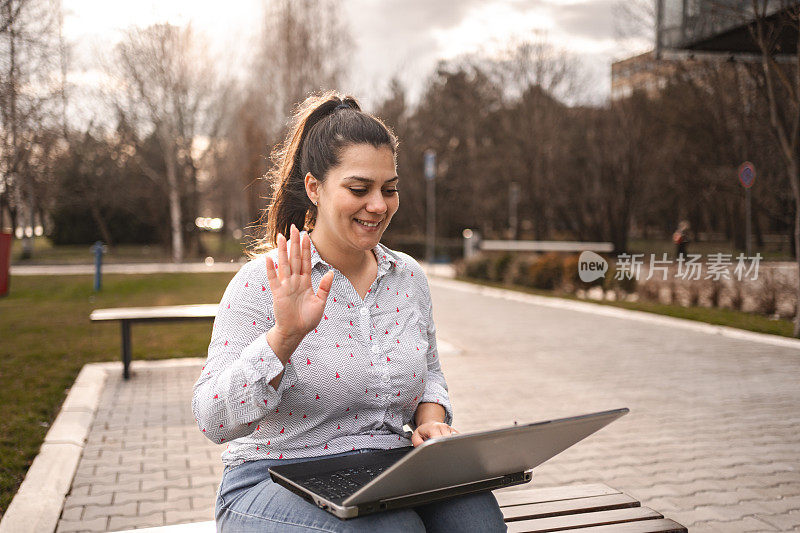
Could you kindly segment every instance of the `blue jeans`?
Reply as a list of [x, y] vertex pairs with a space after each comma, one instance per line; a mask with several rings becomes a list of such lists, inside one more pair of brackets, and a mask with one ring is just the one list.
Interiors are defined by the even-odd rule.
[[[498, 532], [507, 530], [496, 497], [489, 491], [459, 496], [416, 507], [377, 513], [346, 520], [340, 519], [272, 481], [267, 469], [271, 466], [311, 460], [316, 458], [248, 461], [232, 467], [225, 466], [216, 499], [215, 516], [218, 533], [285, 532], [313, 531], [330, 532], [461, 532]], [[370, 451], [365, 449], [336, 454], [331, 457]]]

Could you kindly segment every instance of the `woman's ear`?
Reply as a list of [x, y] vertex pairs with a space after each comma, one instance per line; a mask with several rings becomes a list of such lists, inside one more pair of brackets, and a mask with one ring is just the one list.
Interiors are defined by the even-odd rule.
[[320, 184], [318, 180], [309, 172], [305, 176], [304, 181], [306, 193], [311, 202], [316, 205], [319, 199], [319, 188]]

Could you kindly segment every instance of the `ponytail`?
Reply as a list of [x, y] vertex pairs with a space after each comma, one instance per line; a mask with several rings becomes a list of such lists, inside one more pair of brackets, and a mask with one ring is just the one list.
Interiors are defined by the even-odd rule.
[[257, 226], [262, 232], [262, 237], [256, 240], [251, 251], [246, 251], [249, 258], [277, 247], [277, 234], [281, 233], [288, 238], [292, 223], [300, 230], [313, 228], [317, 214], [317, 208], [308, 197], [305, 188], [305, 175], [310, 172], [319, 182], [324, 182], [328, 169], [338, 164], [341, 149], [347, 145], [367, 143], [377, 147], [387, 145], [396, 154], [397, 141], [394, 135], [379, 119], [361, 111], [359, 104], [352, 96], [341, 97], [335, 92], [330, 91], [310, 96], [297, 106], [289, 131], [284, 141], [273, 150], [271, 157], [272, 166], [265, 178], [270, 182], [273, 194], [268, 208], [262, 213]]

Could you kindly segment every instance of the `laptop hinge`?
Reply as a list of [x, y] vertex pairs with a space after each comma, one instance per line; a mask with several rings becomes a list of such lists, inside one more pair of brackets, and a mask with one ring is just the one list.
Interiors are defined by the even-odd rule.
[[491, 490], [496, 488], [525, 483], [531, 480], [531, 471], [526, 471], [480, 481], [454, 485], [446, 488], [430, 490], [397, 497], [383, 499], [379, 500], [379, 509], [384, 510], [412, 506], [418, 503], [427, 503], [436, 500], [476, 492]]

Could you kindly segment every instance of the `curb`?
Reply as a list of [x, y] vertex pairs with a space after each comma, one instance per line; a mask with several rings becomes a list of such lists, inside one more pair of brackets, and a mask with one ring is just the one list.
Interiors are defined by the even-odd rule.
[[477, 285], [465, 282], [437, 277], [429, 278], [430, 284], [452, 289], [553, 308], [569, 310], [627, 320], [632, 320], [671, 327], [677, 327], [706, 334], [719, 335], [729, 338], [767, 344], [800, 350], [800, 339], [795, 339], [768, 334], [747, 331], [727, 326], [714, 325], [687, 319], [666, 316], [640, 311], [611, 307], [595, 303], [570, 300], [556, 297], [541, 296], [518, 292], [513, 290]]
[[[84, 364], [69, 392], [37, 455], [29, 468], [23, 481], [0, 522], [0, 533], [52, 532], [56, 530], [66, 496], [69, 491], [90, 430], [110, 371], [122, 372], [122, 362], [105, 362]], [[182, 358], [153, 361], [134, 361], [130, 367], [177, 367], [202, 365], [204, 358]]]

